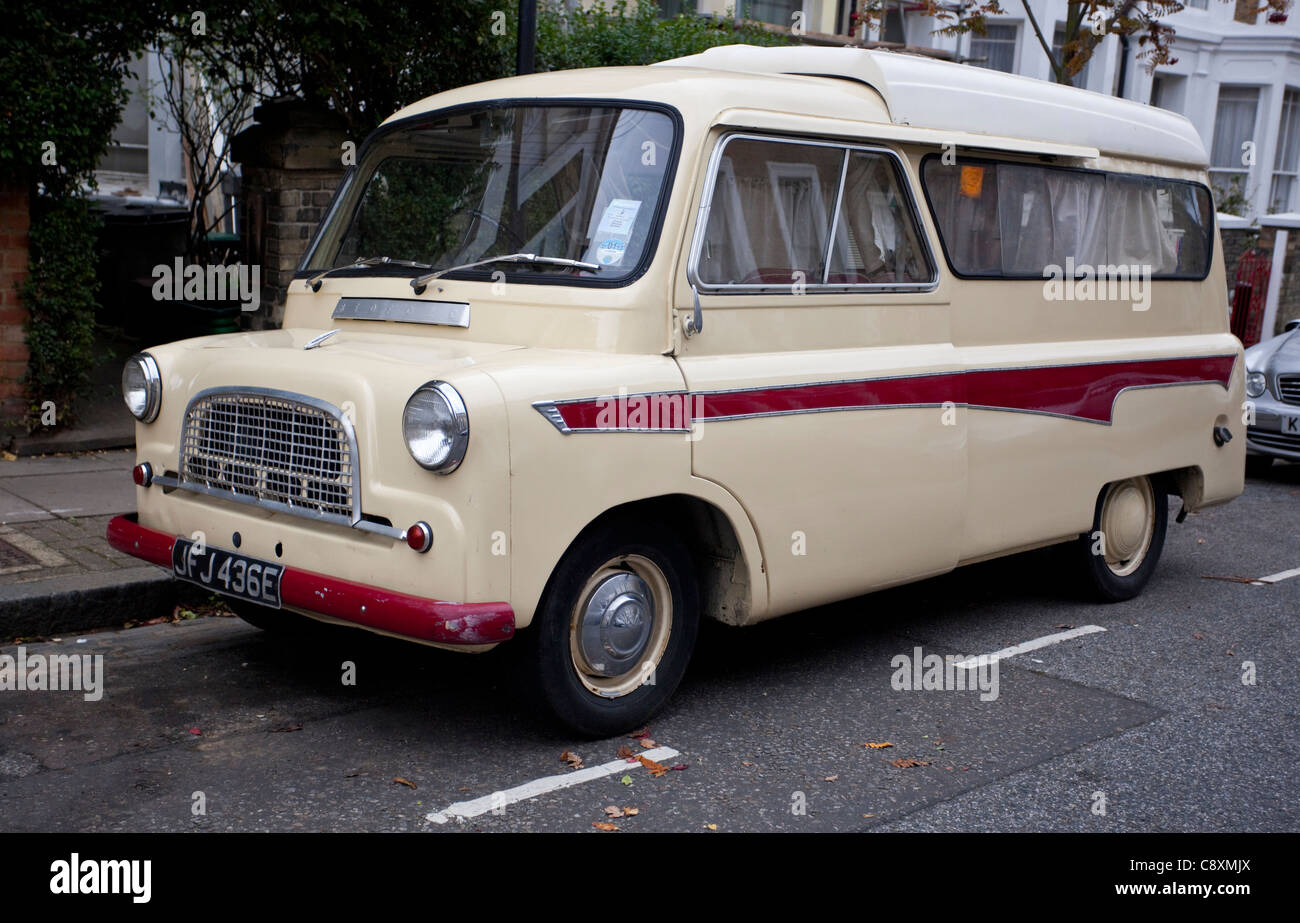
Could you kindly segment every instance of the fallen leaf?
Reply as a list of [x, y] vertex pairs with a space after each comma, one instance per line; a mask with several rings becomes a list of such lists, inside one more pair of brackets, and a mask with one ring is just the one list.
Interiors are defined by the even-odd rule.
[[625, 759], [634, 757], [634, 752], [629, 746], [624, 745], [619, 747], [616, 755], [619, 758]]
[[1207, 541], [1203, 538], [1197, 538], [1196, 542], [1198, 543], [1196, 544], [1203, 544]]
[[830, 775], [832, 776], [825, 777], [823, 781], [829, 782], [833, 782], [838, 780], [838, 775]]
[[566, 749], [560, 756], [560, 760], [569, 763], [574, 770], [585, 768], [580, 756]]
[[604, 813], [611, 818], [623, 817], [624, 811], [618, 807], [613, 805], [604, 807]]
[[593, 822], [592, 826], [603, 831], [617, 831], [620, 829], [615, 825], [610, 823], [600, 822]]
[[623, 816], [634, 816], [639, 814], [639, 809], [634, 807], [624, 807], [623, 810]]
[[1201, 575], [1202, 579], [1210, 579], [1247, 584], [1251, 584], [1256, 582], [1255, 578], [1232, 575]]
[[890, 742], [866, 742], [862, 746], [872, 749], [879, 749], [892, 748], [894, 745]]
[[1072, 624], [1060, 624], [1055, 627], [1059, 630], [1071, 629], [1074, 627]]
[[683, 771], [689, 768], [689, 764], [676, 764], [670, 767], [673, 771]]
[[272, 732], [291, 732], [303, 730], [303, 724], [297, 724], [295, 725], [285, 725], [272, 729]]
[[354, 772], [352, 773], [345, 774], [345, 778], [353, 778], [358, 777], [362, 774], [359, 772]]
[[1193, 639], [1198, 640], [1204, 640], [1204, 634], [1197, 632], [1192, 635]]
[[633, 779], [628, 775], [626, 775], [619, 781], [626, 786], [629, 786], [633, 784]]
[[742, 761], [742, 765], [747, 766], [751, 766], [755, 765], [754, 762], [750, 761]]
[[648, 726], [628, 736], [631, 738], [639, 740], [648, 737], [650, 733]]
[[702, 826], [712, 831], [716, 831], [718, 828], [716, 824], [707, 823]]
[[891, 764], [899, 768], [911, 768], [931, 765], [930, 761], [924, 761], [908, 758], [902, 758], [891, 761]]
[[874, 814], [863, 814], [862, 816], [865, 818], [871, 818], [875, 816]]
[[640, 755], [636, 758], [650, 773], [652, 777], [660, 777], [669, 771], [669, 767]]
[[407, 786], [413, 790], [417, 789], [416, 784], [402, 777], [394, 777], [393, 782]]
[[657, 747], [657, 743], [652, 739], [648, 738], [640, 739], [640, 746], [645, 749], [652, 749]]
[[1214, 702], [1210, 702], [1204, 707], [1211, 708], [1221, 710], [1231, 709], [1231, 706], [1226, 705]]
[[201, 735], [202, 731], [198, 728], [190, 728], [189, 733], [193, 735]]

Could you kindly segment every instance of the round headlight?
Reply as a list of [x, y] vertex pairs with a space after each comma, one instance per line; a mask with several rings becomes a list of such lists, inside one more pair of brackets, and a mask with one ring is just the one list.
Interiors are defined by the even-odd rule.
[[408, 450], [416, 462], [424, 468], [448, 475], [460, 465], [466, 454], [469, 436], [468, 414], [461, 396], [450, 384], [440, 381], [430, 381], [419, 388], [407, 401], [403, 415], [403, 434]]
[[158, 365], [152, 356], [147, 353], [139, 353], [126, 360], [122, 376], [122, 388], [124, 401], [129, 411], [139, 420], [146, 423], [152, 422], [157, 416], [161, 406], [161, 377]]
[[1255, 398], [1262, 396], [1265, 392], [1266, 388], [1266, 377], [1264, 373], [1260, 372], [1248, 372], [1246, 379], [1246, 392], [1248, 397]]

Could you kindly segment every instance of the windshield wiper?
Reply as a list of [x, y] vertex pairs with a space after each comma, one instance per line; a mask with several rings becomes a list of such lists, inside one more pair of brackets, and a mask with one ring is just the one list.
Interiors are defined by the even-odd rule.
[[411, 285], [417, 295], [423, 293], [428, 282], [451, 272], [473, 268], [499, 262], [508, 262], [542, 264], [584, 269], [595, 272], [603, 268], [597, 264], [564, 258], [541, 256], [530, 253], [515, 253], [513, 254], [496, 256], [453, 266], [422, 275], [411, 280]]
[[419, 269], [428, 269], [432, 268], [430, 264], [392, 258], [385, 256], [358, 258], [354, 263], [335, 267], [325, 270], [306, 280], [306, 285], [314, 292], [319, 291], [322, 285], [322, 280], [329, 275], [340, 271], [373, 266], [388, 265], [402, 266]]

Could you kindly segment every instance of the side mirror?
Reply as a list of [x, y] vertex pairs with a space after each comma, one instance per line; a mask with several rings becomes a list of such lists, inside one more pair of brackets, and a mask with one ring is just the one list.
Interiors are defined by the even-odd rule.
[[1284, 326], [1283, 332], [1289, 332], [1300, 327], [1300, 318], [1296, 318], [1288, 321]]

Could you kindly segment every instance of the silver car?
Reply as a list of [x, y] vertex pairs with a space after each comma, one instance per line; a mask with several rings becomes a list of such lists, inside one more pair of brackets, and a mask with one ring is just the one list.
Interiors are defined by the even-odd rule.
[[1254, 406], [1254, 420], [1247, 427], [1247, 473], [1256, 476], [1263, 474], [1277, 459], [1300, 462], [1300, 320], [1293, 320], [1287, 324], [1285, 333], [1257, 344], [1244, 351], [1247, 373], [1247, 395]]

